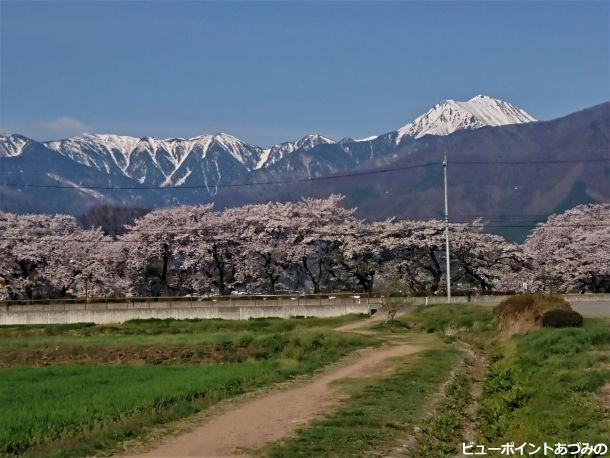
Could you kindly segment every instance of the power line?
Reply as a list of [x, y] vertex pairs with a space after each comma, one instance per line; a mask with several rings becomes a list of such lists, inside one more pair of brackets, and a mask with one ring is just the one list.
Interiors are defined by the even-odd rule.
[[277, 180], [260, 182], [244, 183], [236, 183], [205, 185], [167, 186], [166, 187], [152, 186], [119, 186], [115, 187], [105, 186], [94, 186], [76, 185], [72, 186], [62, 185], [19, 183], [0, 183], [0, 186], [13, 187], [47, 188], [60, 189], [80, 189], [103, 190], [158, 190], [162, 191], [167, 190], [200, 189], [260, 186], [279, 185], [302, 183], [306, 182], [326, 180], [330, 180], [369, 175], [389, 173], [405, 170], [421, 168], [433, 166], [440, 166], [440, 163], [427, 163], [391, 168], [393, 169], [381, 169], [317, 177], [307, 178], [301, 178], [293, 180]]
[[[29, 188], [72, 189], [107, 190], [111, 191], [116, 190], [156, 190], [160, 191], [226, 188], [234, 188], [258, 186], [265, 186], [284, 185], [314, 182], [326, 180], [334, 180], [346, 178], [390, 173], [408, 170], [442, 165], [442, 163], [430, 162], [426, 163], [404, 166], [399, 166], [389, 169], [366, 170], [362, 171], [308, 178], [299, 178], [292, 180], [275, 180], [246, 183], [221, 183], [208, 185], [160, 186], [109, 186], [65, 185], [23, 183], [16, 183], [12, 182], [0, 183], [0, 186], [8, 187]], [[593, 163], [601, 163], [610, 162], [610, 158], [606, 159], [598, 159], [562, 160], [534, 160], [512, 161], [452, 161], [448, 164], [457, 165], [524, 165], [547, 164], [551, 165], [558, 164]]]
[[586, 159], [564, 160], [534, 160], [512, 161], [453, 161], [449, 164], [456, 165], [510, 165], [549, 164], [549, 165], [558, 164], [591, 163], [597, 163], [610, 162], [610, 158], [601, 158], [597, 159]]

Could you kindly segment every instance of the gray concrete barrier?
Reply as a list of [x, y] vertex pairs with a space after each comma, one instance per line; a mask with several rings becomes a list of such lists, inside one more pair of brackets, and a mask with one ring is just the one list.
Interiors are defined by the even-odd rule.
[[[3, 305], [0, 309], [0, 325], [35, 324], [50, 324], [88, 322], [99, 324], [119, 323], [133, 319], [166, 318], [181, 319], [206, 319], [217, 318], [239, 320], [254, 318], [273, 317], [287, 318], [296, 316], [313, 317], [327, 317], [338, 316], [352, 313], [367, 314], [373, 309], [380, 309], [382, 298], [355, 295], [349, 295], [309, 298], [295, 297], [257, 297], [244, 299], [231, 298], [179, 301], [174, 302], [168, 299], [157, 301], [144, 301], [87, 303]], [[573, 306], [576, 311], [588, 316], [610, 316], [610, 294], [570, 294], [564, 296]], [[509, 296], [492, 296], [474, 295], [469, 298], [465, 296], [453, 296], [452, 303], [470, 303], [487, 306], [493, 306]], [[443, 296], [411, 297], [410, 302], [414, 305], [440, 303], [446, 302]]]
[[[561, 296], [570, 303], [574, 309], [585, 316], [598, 317], [610, 317], [610, 294], [565, 294]], [[467, 296], [456, 296], [452, 297], [452, 303], [469, 303], [485, 306], [494, 306], [510, 296], [496, 296], [474, 295], [469, 299]], [[421, 297], [413, 298], [412, 304], [416, 305], [442, 303], [446, 303], [446, 297], [430, 296], [428, 297]]]
[[355, 313], [360, 314], [369, 314], [371, 307], [378, 309], [382, 299], [364, 298], [337, 301], [332, 299], [266, 301], [250, 300], [241, 301], [237, 300], [212, 302], [152, 302], [81, 304], [17, 305], [8, 307], [9, 311], [0, 311], [0, 325], [37, 324], [59, 324], [85, 322], [100, 324], [120, 323], [128, 320], [157, 318], [158, 319], [207, 319], [216, 318], [236, 320], [269, 317], [289, 318], [298, 316], [309, 317], [329, 317]]

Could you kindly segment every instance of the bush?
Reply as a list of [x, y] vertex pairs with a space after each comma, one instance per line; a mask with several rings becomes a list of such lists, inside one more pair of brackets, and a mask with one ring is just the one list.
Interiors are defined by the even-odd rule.
[[526, 312], [531, 312], [538, 316], [540, 316], [547, 311], [556, 309], [571, 310], [570, 304], [561, 297], [554, 295], [548, 295], [527, 293], [512, 296], [504, 300], [494, 308], [494, 313], [498, 319], [503, 319], [518, 316]]
[[498, 321], [500, 328], [504, 335], [509, 337], [513, 335], [525, 333], [542, 327], [542, 317], [547, 311], [554, 310], [571, 311], [570, 304], [559, 296], [552, 295], [532, 294], [522, 294], [507, 298], [494, 308], [494, 313]]
[[583, 316], [577, 312], [572, 310], [558, 309], [550, 310], [544, 313], [541, 318], [542, 326], [546, 328], [583, 327]]

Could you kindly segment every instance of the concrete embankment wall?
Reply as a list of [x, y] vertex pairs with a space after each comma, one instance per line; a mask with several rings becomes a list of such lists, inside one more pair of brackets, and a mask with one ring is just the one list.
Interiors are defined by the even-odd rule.
[[123, 303], [36, 304], [4, 306], [4, 310], [0, 310], [0, 325], [33, 324], [51, 324], [89, 322], [100, 324], [120, 323], [132, 319], [147, 319], [151, 318], [164, 319], [207, 319], [216, 318], [242, 320], [253, 318], [272, 317], [287, 318], [299, 316], [308, 317], [329, 317], [355, 313], [360, 314], [369, 314], [372, 309], [379, 309], [380, 299], [365, 298], [333, 299], [309, 299], [272, 301], [252, 300], [239, 300], [212, 302], [143, 302]]
[[[285, 298], [214, 299], [183, 301], [138, 301], [128, 302], [45, 304], [24, 304], [0, 305], [0, 325], [33, 324], [59, 324], [83, 322], [92, 322], [98, 324], [120, 323], [132, 319], [147, 319], [151, 318], [164, 319], [207, 319], [216, 318], [240, 320], [253, 318], [272, 317], [288, 318], [297, 316], [312, 317], [330, 317], [354, 313], [359, 314], [367, 314], [381, 307], [381, 298], [354, 295], [340, 297], [310, 298], [295, 297]], [[572, 305], [574, 309], [587, 316], [610, 316], [610, 294], [593, 294], [579, 295], [563, 295]], [[470, 298], [458, 296], [451, 299], [453, 303], [471, 303], [480, 305], [493, 306], [509, 296], [474, 296]], [[440, 303], [445, 302], [445, 297], [427, 297], [410, 298], [412, 305]]]
[[[610, 294], [563, 294], [562, 297], [572, 305], [573, 309], [586, 316], [610, 317]], [[485, 306], [494, 306], [510, 296], [493, 296], [478, 295], [471, 296], [470, 300], [465, 296], [452, 297], [452, 303], [469, 303]], [[421, 297], [413, 298], [412, 305], [441, 303], [446, 302], [445, 297], [440, 297], [434, 296], [432, 297]]]

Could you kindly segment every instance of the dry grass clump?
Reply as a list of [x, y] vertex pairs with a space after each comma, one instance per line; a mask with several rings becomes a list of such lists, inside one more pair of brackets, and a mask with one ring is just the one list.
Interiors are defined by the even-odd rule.
[[507, 337], [517, 334], [521, 334], [526, 333], [534, 329], [538, 329], [543, 327], [542, 320], [542, 316], [547, 312], [551, 310], [571, 310], [570, 304], [559, 296], [553, 295], [534, 294], [530, 293], [526, 294], [516, 295], [504, 300], [494, 308], [494, 313], [498, 321], [501, 333]]

